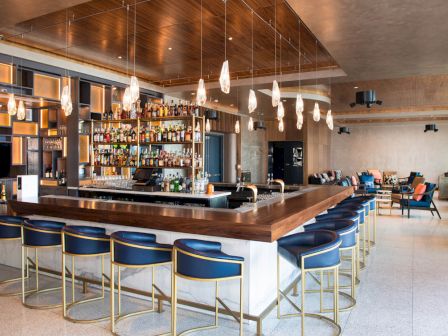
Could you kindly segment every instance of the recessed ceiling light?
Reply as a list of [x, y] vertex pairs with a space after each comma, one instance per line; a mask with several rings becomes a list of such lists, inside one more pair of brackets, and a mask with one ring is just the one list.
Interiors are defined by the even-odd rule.
[[288, 100], [284, 99], [281, 101], [285, 102]]
[[354, 89], [358, 89], [358, 86], [354, 86]]
[[118, 59], [122, 59], [122, 56], [118, 56]]
[[195, 95], [195, 92], [191, 92], [191, 95]]
[[215, 99], [214, 102], [217, 103], [220, 101], [217, 99]]
[[233, 105], [235, 104], [230, 104], [231, 107], [235, 106]]
[[169, 49], [171, 52], [172, 48], [173, 47], [168, 47], [168, 51]]
[[229, 36], [228, 39], [230, 41], [234, 40], [233, 39], [233, 37]]

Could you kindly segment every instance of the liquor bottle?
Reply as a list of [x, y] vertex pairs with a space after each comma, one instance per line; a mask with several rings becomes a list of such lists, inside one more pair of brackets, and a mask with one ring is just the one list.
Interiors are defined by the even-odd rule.
[[106, 110], [103, 114], [103, 120], [109, 120], [109, 114]]
[[0, 201], [5, 202], [6, 202], [7, 198], [6, 189], [6, 185], [3, 183], [1, 186], [1, 188]]
[[111, 108], [108, 114], [108, 118], [109, 120], [113, 120], [114, 116], [114, 112], [113, 114], [112, 108]]

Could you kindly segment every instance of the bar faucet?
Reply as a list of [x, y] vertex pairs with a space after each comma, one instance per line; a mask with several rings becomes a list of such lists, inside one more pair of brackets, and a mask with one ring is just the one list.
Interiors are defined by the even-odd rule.
[[241, 182], [241, 178], [239, 176], [237, 179], [237, 182], [236, 186], [237, 188], [236, 192], [239, 192], [240, 190], [244, 190], [244, 182]]
[[282, 194], [284, 193], [285, 188], [285, 184], [283, 180], [281, 179], [276, 179], [272, 180], [272, 183], [275, 183], [280, 185], [280, 189]]
[[256, 203], [257, 201], [258, 189], [254, 184], [250, 184], [245, 187], [252, 192], [252, 203]]

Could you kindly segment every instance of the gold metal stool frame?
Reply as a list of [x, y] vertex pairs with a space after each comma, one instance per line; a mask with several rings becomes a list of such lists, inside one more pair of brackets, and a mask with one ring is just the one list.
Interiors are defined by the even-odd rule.
[[[173, 249], [173, 263], [172, 286], [173, 290], [172, 297], [172, 317], [173, 335], [178, 336], [185, 335], [197, 331], [212, 329], [218, 328], [219, 310], [219, 303], [240, 325], [239, 335], [243, 336], [243, 298], [244, 266], [244, 261], [226, 260], [202, 256], [185, 251], [174, 246]], [[212, 325], [193, 328], [184, 331], [177, 335], [177, 318], [176, 314], [177, 310], [177, 277], [180, 277], [189, 280], [205, 282], [215, 282], [215, 323]], [[222, 278], [213, 278], [207, 279], [191, 277], [177, 273], [177, 252], [190, 256], [194, 258], [212, 261], [216, 262], [240, 264], [241, 274], [242, 275]], [[240, 309], [239, 316], [226, 305], [219, 296], [219, 282], [229, 280], [233, 280], [238, 278], [240, 281]]]
[[[26, 303], [26, 299], [30, 297], [41, 293], [59, 290], [63, 287], [58, 287], [43, 289], [39, 289], [39, 268], [38, 249], [55, 248], [59, 247], [62, 245], [41, 246], [37, 246], [25, 245], [23, 237], [24, 228], [22, 224], [21, 228], [22, 256], [21, 260], [22, 282], [22, 304], [26, 307], [32, 309], [50, 309], [60, 307], [62, 306], [62, 304], [40, 305], [33, 305]], [[36, 288], [26, 291], [25, 290], [25, 268], [29, 276], [28, 257], [28, 248], [35, 248], [35, 264]], [[34, 231], [49, 234], [54, 234], [59, 235], [62, 233], [48, 230], [27, 227], [26, 230]], [[23, 257], [24, 255], [27, 257], [26, 262]]]
[[[112, 238], [110, 239], [111, 249], [110, 247], [111, 258], [110, 289], [111, 287], [110, 300], [110, 304], [111, 330], [113, 334], [117, 335], [116, 328], [116, 324], [120, 321], [127, 318], [157, 311], [155, 307], [155, 290], [157, 290], [163, 297], [168, 298], [163, 292], [155, 283], [155, 267], [159, 266], [172, 264], [172, 261], [146, 265], [132, 265], [115, 262], [114, 255], [114, 244], [118, 244], [132, 247], [142, 249], [160, 251], [172, 251], [171, 248], [152, 247], [118, 241], [117, 241]], [[121, 315], [121, 271], [120, 267], [131, 268], [152, 268], [152, 287], [151, 292], [152, 304], [152, 308], [148, 309]], [[118, 314], [115, 314], [115, 265], [117, 266], [118, 272], [118, 281], [117, 285], [118, 299]], [[171, 331], [160, 335], [158, 336], [167, 335], [171, 335]], [[161, 307], [159, 304], [159, 314], [161, 311]]]
[[[19, 277], [10, 279], [8, 279], [0, 281], [0, 286], [9, 283], [22, 280], [22, 276]], [[23, 293], [20, 290], [19, 292], [9, 293], [0, 293], [0, 297], [4, 297], [20, 295]], [[16, 227], [21, 228], [22, 224], [16, 224], [10, 223], [0, 222], [0, 225], [5, 226]], [[28, 279], [29, 277], [28, 256], [27, 251], [26, 254], [26, 272], [25, 279]], [[14, 238], [0, 238], [0, 242], [3, 241], [12, 241], [16, 240], [21, 241], [21, 237], [18, 237]], [[21, 264], [23, 259], [23, 255], [21, 254], [21, 262]], [[24, 251], [22, 250], [21, 249], [21, 253]]]
[[[104, 256], [109, 254], [108, 252], [95, 254], [73, 254], [65, 251], [65, 235], [71, 236], [76, 238], [99, 241], [109, 241], [109, 238], [100, 238], [90, 237], [62, 231], [62, 266], [63, 312], [64, 319], [76, 323], [91, 323], [100, 322], [109, 319], [109, 316], [106, 316], [94, 319], [77, 319], [69, 316], [69, 311], [74, 307], [81, 304], [104, 299], [105, 295], [105, 278], [107, 278], [104, 272]], [[101, 278], [102, 292], [101, 296], [77, 301], [75, 301], [75, 257], [96, 257], [101, 255]], [[71, 282], [72, 302], [67, 305], [66, 291], [67, 293], [66, 278], [66, 256], [71, 256], [72, 261], [71, 264]]]
[[[326, 250], [313, 253], [305, 256], [301, 256], [301, 273], [299, 281], [301, 281], [301, 305], [299, 308], [287, 295], [287, 294], [280, 289], [280, 255], [277, 253], [277, 318], [279, 319], [293, 317], [301, 317], [301, 335], [305, 336], [305, 317], [317, 318], [327, 322], [337, 330], [336, 336], [341, 335], [342, 330], [339, 324], [339, 271], [340, 263], [334, 266], [321, 268], [315, 268], [306, 270], [304, 267], [306, 258], [312, 257], [335, 249], [339, 249], [340, 244]], [[320, 272], [322, 280], [322, 274], [326, 271], [333, 271], [334, 276], [333, 299], [333, 320], [327, 317], [316, 313], [305, 313], [305, 307], [306, 279], [306, 274], [313, 272]], [[280, 307], [282, 297], [285, 298], [298, 313], [281, 314]], [[318, 291], [321, 295], [320, 299], [321, 311], [326, 311], [323, 308], [323, 287]]]

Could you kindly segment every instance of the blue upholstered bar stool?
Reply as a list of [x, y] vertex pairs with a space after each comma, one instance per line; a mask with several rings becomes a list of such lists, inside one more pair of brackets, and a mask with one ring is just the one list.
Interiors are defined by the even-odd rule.
[[[116, 324], [120, 321], [128, 317], [155, 312], [155, 291], [164, 296], [163, 292], [159, 288], [155, 283], [156, 276], [155, 267], [170, 264], [172, 261], [172, 245], [157, 243], [156, 239], [156, 235], [147, 233], [123, 231], [119, 231], [111, 234], [111, 286], [114, 290], [111, 293], [111, 331], [116, 334]], [[152, 283], [151, 288], [152, 308], [148, 309], [121, 315], [121, 268], [151, 268], [152, 272]], [[118, 270], [118, 314], [115, 313], [115, 265]], [[171, 331], [167, 334], [171, 335]]]
[[[342, 260], [344, 250], [350, 252], [350, 259], [351, 265], [350, 272], [351, 280], [350, 289], [351, 293], [349, 297], [346, 293], [341, 292], [339, 293], [351, 301], [350, 306], [338, 309], [341, 311], [347, 310], [353, 308], [356, 304], [355, 294], [356, 286], [356, 266], [357, 244], [357, 237], [358, 224], [352, 220], [337, 219], [335, 220], [324, 220], [314, 223], [306, 225], [304, 227], [305, 232], [319, 230], [328, 230], [336, 232], [341, 239], [341, 244], [339, 248]], [[322, 284], [323, 280], [323, 273], [321, 270], [320, 275], [320, 283]], [[324, 311], [321, 299], [321, 312]], [[322, 292], [322, 285], [321, 289]]]
[[176, 314], [177, 304], [177, 277], [197, 281], [215, 282], [215, 322], [213, 325], [190, 329], [183, 332], [180, 335], [195, 331], [218, 328], [218, 324], [219, 302], [227, 311], [228, 309], [219, 296], [219, 282], [229, 280], [236, 279], [240, 279], [240, 307], [239, 318], [237, 318], [233, 312], [229, 313], [240, 323], [240, 329], [239, 334], [243, 336], [243, 286], [244, 258], [237, 256], [233, 256], [226, 254], [221, 251], [221, 243], [194, 239], [179, 239], [174, 242], [173, 257], [173, 288], [172, 303], [173, 335], [177, 336], [177, 318]]
[[[78, 305], [85, 303], [104, 299], [105, 295], [105, 283], [104, 262], [104, 257], [110, 253], [110, 238], [107, 236], [104, 228], [85, 226], [77, 226], [65, 226], [62, 230], [62, 275], [63, 297], [63, 317], [69, 321], [81, 323], [90, 323], [102, 321], [108, 319], [108, 315], [100, 318], [88, 319], [78, 319], [69, 315], [70, 309]], [[91, 257], [101, 257], [101, 283], [102, 287], [101, 296], [77, 301], [75, 299], [75, 257], [80, 257], [84, 258]], [[72, 299], [70, 304], [67, 304], [66, 291], [66, 256], [71, 257], [71, 295]]]
[[[340, 263], [340, 253], [339, 248], [341, 244], [341, 239], [336, 232], [327, 230], [316, 230], [289, 235], [278, 240], [277, 277], [277, 314], [278, 318], [294, 316], [301, 316], [301, 335], [305, 336], [305, 316], [312, 317], [327, 321], [338, 330], [338, 336], [342, 332], [339, 323], [339, 286], [339, 278], [338, 274]], [[334, 283], [333, 290], [334, 302], [333, 311], [334, 317], [331, 319], [319, 314], [307, 313], [305, 311], [306, 274], [310, 272], [323, 272], [326, 271], [334, 271]], [[301, 306], [297, 307], [287, 296], [287, 293], [281, 290], [280, 285], [280, 256], [301, 270]], [[281, 315], [280, 309], [281, 297], [285, 297], [299, 313], [293, 314]]]
[[376, 244], [377, 230], [377, 204], [376, 196], [371, 194], [372, 195], [368, 195], [353, 197], [355, 199], [359, 198], [361, 199], [368, 200], [370, 205], [370, 212], [372, 219], [371, 223], [372, 227], [373, 234], [371, 238], [370, 243], [371, 246], [375, 246]]
[[[360, 223], [364, 213], [359, 210], [357, 211], [351, 210], [348, 208], [341, 208], [336, 210], [336, 209], [326, 214], [320, 215], [315, 218], [316, 222], [322, 221], [335, 220], [348, 220], [352, 222], [357, 225], [356, 236], [356, 284], [359, 284], [360, 280], [359, 281], [359, 276], [361, 268], [360, 255], [360, 242], [359, 233]], [[345, 270], [341, 270], [341, 275], [344, 275]], [[345, 286], [340, 286], [343, 288]]]
[[59, 307], [63, 304], [34, 305], [27, 303], [26, 299], [32, 296], [45, 292], [60, 290], [61, 287], [42, 289], [39, 288], [39, 263], [38, 250], [41, 249], [56, 248], [61, 246], [61, 231], [65, 224], [66, 223], [47, 220], [25, 220], [22, 226], [22, 257], [26, 255], [29, 248], [35, 248], [35, 264], [36, 278], [35, 287], [30, 294], [26, 295], [27, 291], [25, 289], [25, 269], [26, 267], [24, 259], [22, 258], [22, 301], [23, 305], [29, 308], [42, 309], [47, 309]]
[[[21, 240], [21, 227], [23, 223], [27, 218], [23, 217], [3, 215], [0, 215], [0, 241], [6, 241]], [[0, 281], [0, 285], [12, 282], [21, 280], [21, 276], [16, 278], [13, 278]], [[21, 295], [21, 290], [20, 292], [10, 293], [1, 293], [0, 296], [8, 296]], [[26, 277], [28, 277], [28, 267], [26, 267]], [[20, 257], [23, 259], [23, 256]]]

